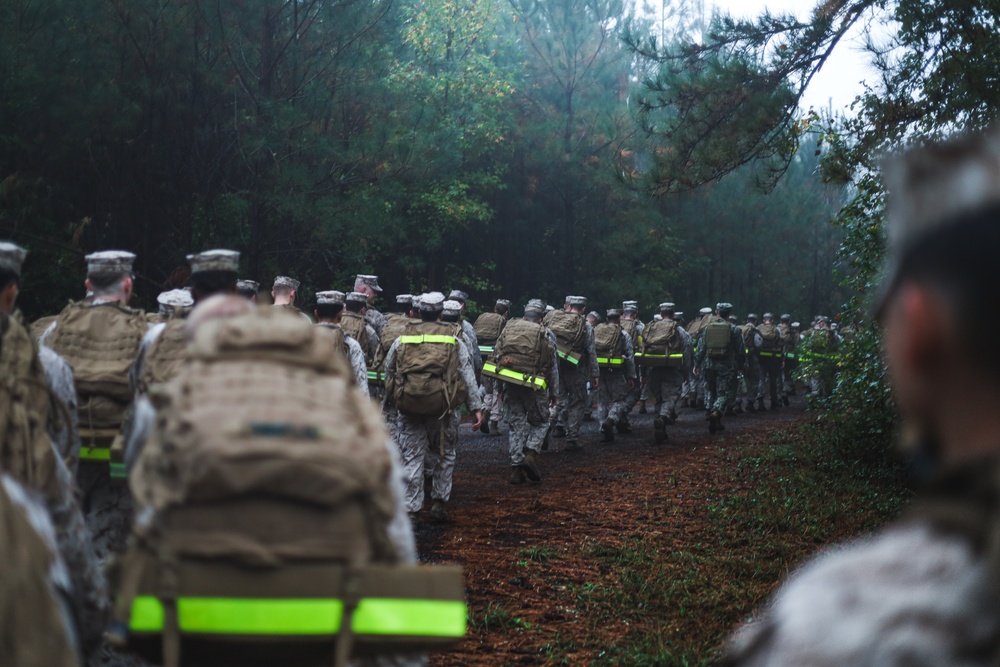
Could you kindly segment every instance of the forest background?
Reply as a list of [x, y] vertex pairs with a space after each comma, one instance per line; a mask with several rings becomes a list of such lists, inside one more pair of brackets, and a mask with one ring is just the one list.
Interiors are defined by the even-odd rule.
[[[82, 298], [83, 253], [112, 247], [137, 252], [137, 303], [150, 309], [158, 292], [184, 283], [187, 253], [220, 246], [242, 251], [242, 275], [268, 286], [275, 275], [290, 274], [303, 282], [299, 301], [308, 307], [314, 290], [351, 287], [356, 273], [377, 273], [388, 296], [431, 288], [468, 290], [475, 312], [502, 295], [520, 304], [536, 295], [556, 303], [567, 293], [585, 293], [598, 308], [638, 298], [647, 317], [667, 297], [689, 312], [728, 299], [740, 312], [789, 311], [806, 323], [815, 312], [835, 312], [851, 296], [834, 272], [843, 231], [829, 224], [851, 190], [820, 178], [821, 133], [799, 133], [780, 182], [752, 161], [695, 189], [661, 187], [661, 161], [677, 157], [674, 145], [658, 136], [665, 124], [645, 103], [663, 69], [662, 60], [635, 47], [643, 40], [658, 47], [705, 40], [711, 29], [703, 4], [604, 0], [9, 0], [0, 4], [0, 234], [30, 248], [20, 304], [30, 318], [57, 312], [68, 299]], [[698, 165], [681, 164], [698, 181]]]

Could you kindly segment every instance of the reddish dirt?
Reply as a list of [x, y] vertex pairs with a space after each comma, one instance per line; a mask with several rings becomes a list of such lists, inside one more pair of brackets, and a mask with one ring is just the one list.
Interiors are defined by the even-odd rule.
[[[596, 544], [622, 545], [627, 540], [655, 538], [658, 544], [689, 544], [712, 535], [701, 511], [705, 497], [696, 490], [717, 489], [729, 448], [740, 435], [764, 436], [804, 418], [805, 399], [793, 398], [792, 406], [777, 411], [726, 418], [727, 431], [710, 436], [703, 412], [682, 408], [679, 422], [667, 428], [670, 440], [665, 446], [652, 443], [652, 416], [632, 413], [632, 434], [618, 435], [614, 444], [601, 444], [597, 423], [584, 423], [581, 440], [583, 452], [563, 452], [564, 440], [552, 439], [552, 447], [539, 458], [544, 478], [540, 484], [509, 485], [506, 427], [499, 436], [472, 433], [463, 425], [448, 524], [432, 524], [423, 512], [416, 526], [419, 552], [424, 561], [464, 565], [471, 616], [477, 620], [501, 610], [508, 614], [506, 627], [486, 628], [482, 622], [472, 622], [466, 640], [452, 652], [432, 656], [431, 665], [555, 664], [544, 648], [554, 642], [580, 647], [578, 653], [562, 654], [569, 664], [587, 664], [597, 657], [592, 647], [608, 644], [630, 632], [630, 621], [627, 609], [617, 619], [596, 624], [603, 636], [594, 641], [595, 623], [584, 616], [567, 590], [595, 581], [614, 586], [607, 569], [587, 553]], [[550, 554], [542, 571], [532, 561], [532, 548]], [[530, 633], [511, 626], [511, 619], [522, 626], [530, 625]]]

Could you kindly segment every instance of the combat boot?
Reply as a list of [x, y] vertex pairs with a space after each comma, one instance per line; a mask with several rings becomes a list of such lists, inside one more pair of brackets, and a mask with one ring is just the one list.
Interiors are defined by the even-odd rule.
[[709, 427], [709, 431], [712, 435], [721, 429], [721, 422], [722, 416], [718, 410], [714, 410], [708, 415]]
[[434, 500], [429, 513], [430, 518], [436, 522], [443, 523], [448, 521], [448, 514], [445, 508], [444, 501], [438, 500]]
[[788, 395], [783, 395], [781, 401], [782, 399], [782, 404], [785, 406], [789, 406], [790, 404]]
[[744, 413], [743, 412], [742, 402], [737, 402], [733, 411], [736, 415], [740, 415]]
[[729, 417], [735, 416], [735, 412], [733, 406], [727, 406], [724, 412], [725, 416], [731, 416]]
[[760, 412], [764, 412], [766, 411], [764, 398], [762, 397], [758, 399], [757, 404], [757, 410]]
[[511, 468], [509, 479], [509, 483], [512, 485], [517, 485], [524, 484], [526, 481], [525, 472], [521, 466], [516, 466]]
[[647, 405], [645, 400], [639, 402], [639, 406], [638, 413], [641, 414], [646, 414], [647, 412]]
[[482, 422], [480, 428], [481, 433], [485, 435], [490, 435], [490, 414], [489, 410], [482, 410]]
[[537, 482], [541, 481], [542, 476], [537, 464], [537, 454], [532, 450], [527, 450], [522, 467], [527, 478], [532, 481]]
[[630, 434], [632, 430], [626, 416], [622, 416], [618, 421], [615, 426], [616, 429], [619, 434]]
[[653, 425], [654, 431], [654, 442], [657, 444], [661, 444], [667, 440], [667, 435], [665, 427], [666, 423], [663, 417], [657, 417], [654, 421]]
[[613, 443], [615, 438], [614, 433], [614, 423], [611, 419], [606, 419], [601, 426], [602, 436], [602, 443]]
[[566, 431], [565, 427], [557, 423], [552, 429], [552, 436], [558, 438], [562, 438], [566, 437]]
[[775, 411], [773, 410], [777, 410], [778, 406], [779, 405], [777, 400], [772, 399], [770, 402], [770, 410]]
[[746, 411], [749, 413], [756, 413], [757, 411], [755, 404], [753, 400], [748, 400], [750, 401], [747, 401]]

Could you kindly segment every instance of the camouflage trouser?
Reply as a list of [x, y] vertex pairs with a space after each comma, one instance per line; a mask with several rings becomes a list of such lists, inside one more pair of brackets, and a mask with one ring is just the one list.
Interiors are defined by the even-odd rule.
[[695, 401], [697, 407], [709, 408], [711, 399], [711, 391], [708, 385], [705, 372], [703, 370], [697, 378], [693, 378], [692, 397]]
[[408, 512], [418, 512], [423, 508], [425, 459], [430, 449], [434, 449], [431, 462], [432, 472], [432, 499], [446, 501], [450, 499], [456, 455], [459, 414], [457, 408], [440, 420], [434, 417], [410, 416], [399, 412], [397, 419], [397, 438], [403, 471], [405, 491], [404, 497]]
[[130, 531], [132, 511], [132, 499], [127, 484], [112, 484], [108, 464], [99, 462], [81, 462], [78, 471], [78, 485], [83, 496], [83, 509], [85, 519], [97, 557], [102, 563], [106, 563], [109, 557], [124, 551], [125, 544]]
[[559, 398], [557, 408], [559, 416], [559, 423], [565, 427], [567, 440], [577, 440], [587, 400], [587, 381], [577, 366], [561, 361], [559, 370], [562, 393]]
[[496, 422], [500, 420], [501, 414], [502, 403], [498, 394], [500, 388], [499, 383], [492, 378], [484, 375], [482, 378], [482, 385], [485, 391], [485, 395], [483, 399], [483, 410], [489, 412], [491, 422]]
[[727, 366], [718, 365], [706, 369], [702, 371], [709, 394], [713, 398], [710, 409], [722, 413], [731, 400], [733, 389], [733, 379], [736, 374], [736, 370]]
[[632, 388], [628, 390], [624, 402], [624, 417], [627, 421], [629, 415], [639, 400], [645, 400], [641, 397], [644, 393], [648, 394], [648, 390], [641, 383], [641, 378], [649, 373], [649, 369], [637, 365], [637, 377]]
[[782, 361], [780, 357], [761, 356], [760, 360], [761, 376], [761, 380], [760, 384], [761, 388], [760, 397], [763, 399], [765, 392], [772, 402], [776, 402], [778, 398], [778, 386], [782, 384], [781, 373], [781, 367]]
[[667, 417], [676, 412], [676, 406], [681, 394], [683, 382], [683, 372], [681, 368], [661, 367], [655, 367], [649, 370], [649, 378], [647, 386], [654, 399], [656, 407], [656, 414], [662, 417]]
[[745, 383], [745, 387], [743, 395], [747, 401], [753, 402], [762, 397], [761, 371], [760, 360], [756, 354], [752, 354], [747, 357], [747, 362], [743, 374]]
[[628, 380], [621, 369], [602, 368], [600, 372], [600, 380], [598, 388], [598, 401], [606, 410], [606, 416], [602, 415], [607, 420], [617, 423], [626, 414], [625, 407], [625, 401], [628, 391]]
[[784, 362], [783, 383], [782, 394], [787, 397], [795, 392], [795, 373], [799, 365], [798, 359], [786, 358]]
[[508, 417], [509, 430], [509, 453], [512, 468], [521, 465], [524, 461], [526, 449], [540, 452], [549, 424], [548, 395], [544, 392], [535, 391], [529, 388], [508, 384], [503, 390], [503, 398]]

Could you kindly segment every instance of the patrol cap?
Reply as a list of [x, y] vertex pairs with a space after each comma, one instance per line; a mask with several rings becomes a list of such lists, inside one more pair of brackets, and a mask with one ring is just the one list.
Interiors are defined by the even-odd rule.
[[195, 303], [189, 290], [185, 289], [174, 289], [160, 293], [157, 297], [157, 301], [160, 307], [160, 312], [166, 314], [171, 314], [177, 310], [191, 307]]
[[326, 291], [321, 291], [316, 293], [316, 301], [317, 305], [345, 305], [346, 296], [344, 292], [336, 290], [328, 290]]
[[673, 311], [675, 308], [675, 303], [671, 302], [664, 302], [659, 304], [659, 309], [662, 313], [662, 311]]
[[448, 300], [455, 300], [461, 302], [463, 305], [468, 299], [468, 294], [465, 292], [457, 289], [451, 291], [448, 296]]
[[710, 314], [714, 311], [709, 307], [702, 307], [699, 312], [701, 315], [705, 315]]
[[789, 320], [790, 322], [791, 318], [790, 314], [782, 314], [780, 317], [780, 321], [784, 322]]
[[596, 311], [591, 311], [587, 313], [587, 317], [592, 317], [598, 320], [600, 319], [600, 314]]
[[395, 296], [395, 301], [397, 304], [410, 305], [412, 306], [415, 297], [411, 294], [400, 294]]
[[606, 311], [606, 315], [608, 318], [615, 317], [620, 317], [621, 313], [620, 309], [611, 308]]
[[224, 249], [216, 249], [194, 254], [190, 254], [186, 257], [191, 267], [192, 274], [210, 271], [238, 272], [240, 253], [236, 251]]
[[584, 308], [587, 304], [587, 298], [583, 296], [567, 296], [565, 303], [569, 304], [570, 306], [579, 307], [583, 306]]
[[297, 290], [301, 282], [288, 276], [277, 276], [274, 281], [272, 290], [284, 289]]
[[750, 313], [746, 316], [748, 320], [756, 320], [758, 319], [758, 315], [754, 313]]
[[457, 315], [461, 313], [462, 305], [458, 300], [449, 299], [443, 302], [443, 313], [446, 315]]
[[23, 262], [28, 251], [13, 243], [4, 241], [0, 241], [0, 268], [10, 271], [20, 276]]
[[419, 310], [421, 302], [421, 295], [414, 295], [412, 299], [411, 305], [411, 309]]
[[346, 295], [346, 302], [351, 303], [360, 303], [367, 304], [369, 298], [364, 293], [352, 291]]
[[510, 309], [511, 305], [512, 305], [510, 300], [501, 298], [496, 300], [496, 306], [504, 307]]
[[730, 303], [726, 302], [719, 302], [716, 306], [716, 310], [732, 310], [734, 306]]
[[525, 312], [537, 312], [541, 313], [546, 311], [546, 306], [542, 300], [538, 299], [530, 299], [527, 303], [525, 307]]
[[887, 262], [875, 304], [877, 314], [881, 311], [898, 278], [899, 268], [910, 251], [934, 233], [961, 224], [975, 214], [1000, 203], [1000, 126], [995, 123], [982, 133], [966, 133], [942, 142], [930, 143], [886, 159], [882, 169], [887, 197], [886, 206]]
[[731, 315], [727, 317], [728, 321], [734, 324], [737, 323], [737, 319], [735, 315]]
[[242, 279], [238, 280], [236, 286], [238, 290], [241, 290], [257, 292], [259, 288], [259, 282], [248, 279]]
[[634, 300], [628, 300], [622, 302], [622, 308], [623, 312], [638, 312], [638, 301]]
[[801, 326], [802, 325], [798, 322], [792, 322], [790, 326], [794, 329], [799, 329]]
[[775, 317], [773, 313], [769, 312], [765, 312], [761, 318], [765, 320], [769, 319], [773, 320]]
[[[419, 310], [426, 312], [442, 312], [445, 298], [441, 292], [430, 292], [420, 295], [419, 300]], [[350, 301], [350, 294], [348, 297]]]
[[683, 311], [675, 311], [674, 315], [676, 319], [682, 319], [684, 314]]
[[369, 286], [375, 291], [379, 292], [383, 291], [378, 282], [378, 275], [357, 274], [355, 283], [355, 287], [362, 284]]
[[110, 275], [131, 273], [136, 254], [127, 251], [110, 250], [92, 253], [86, 256], [88, 276], [93, 275]]

